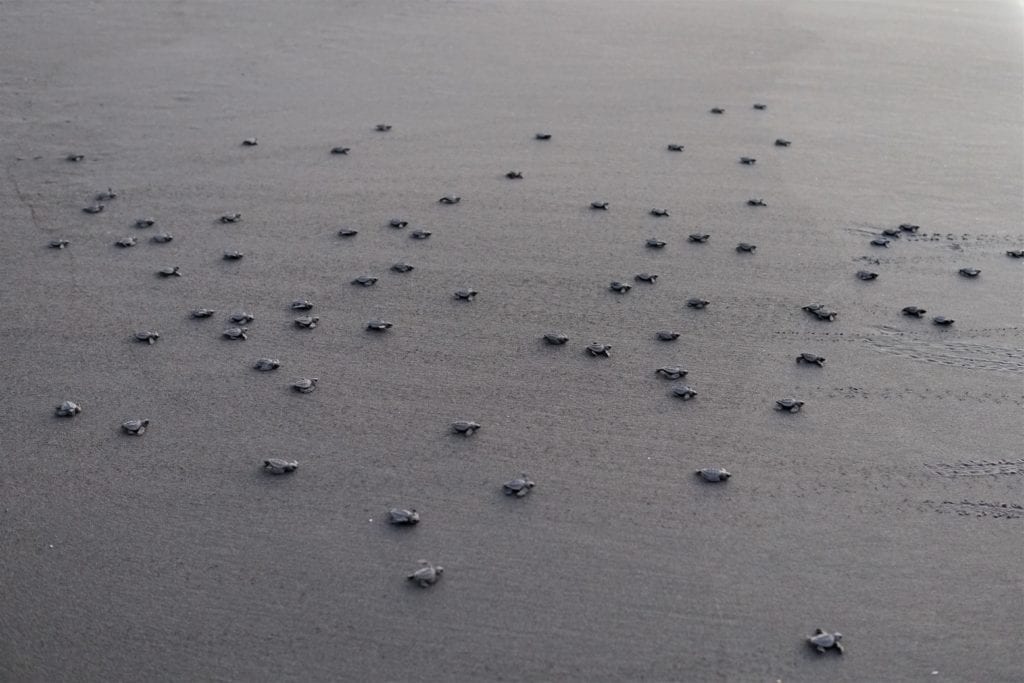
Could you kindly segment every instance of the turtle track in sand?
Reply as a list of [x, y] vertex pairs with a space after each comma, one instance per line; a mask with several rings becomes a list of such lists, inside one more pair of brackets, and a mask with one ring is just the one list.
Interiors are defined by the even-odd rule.
[[950, 478], [961, 477], [999, 476], [1024, 475], [1024, 458], [1014, 460], [966, 461], [959, 463], [925, 463], [925, 467], [937, 475]]
[[923, 507], [942, 514], [955, 514], [961, 516], [985, 517], [996, 519], [1024, 519], [1024, 506], [1017, 503], [1001, 503], [985, 501], [972, 501], [964, 499], [958, 502], [925, 500], [921, 502]]

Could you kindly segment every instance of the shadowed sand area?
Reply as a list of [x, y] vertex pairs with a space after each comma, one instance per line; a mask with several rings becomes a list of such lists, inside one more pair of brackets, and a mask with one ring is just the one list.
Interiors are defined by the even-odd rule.
[[[0, 1], [0, 427], [4, 467], [0, 482], [0, 679], [7, 681], [317, 680], [1015, 681], [1023, 670], [1024, 328], [1021, 261], [1004, 253], [1022, 247], [1022, 9], [1014, 2], [257, 2]], [[804, 640], [816, 627], [843, 632], [846, 655], [816, 655]], [[421, 557], [446, 567], [442, 581], [423, 591], [403, 580]], [[683, 365], [698, 398], [680, 402], [656, 368]], [[232, 311], [254, 313], [245, 342], [221, 338]], [[538, 484], [525, 499], [503, 497], [500, 484], [524, 471]], [[386, 524], [388, 507], [416, 507], [423, 522], [406, 530]], [[296, 473], [273, 478], [258, 467], [269, 456], [299, 460]], [[296, 329], [290, 301], [309, 298], [317, 329]], [[868, 240], [905, 221], [922, 227], [878, 249]], [[818, 302], [840, 312], [834, 323], [818, 321], [800, 309]], [[81, 212], [108, 186], [120, 194], [96, 215]], [[728, 483], [703, 483], [694, 469], [727, 467]], [[84, 407], [76, 418], [54, 418], [52, 408], [67, 398]], [[118, 432], [128, 418], [152, 420], [141, 438]], [[469, 439], [449, 432], [459, 418], [484, 425]], [[784, 395], [807, 402], [797, 415], [772, 410]], [[299, 377], [320, 378], [308, 396], [288, 388]], [[610, 358], [587, 357], [589, 342], [612, 344]], [[802, 351], [827, 357], [824, 367], [793, 362]], [[274, 373], [251, 369], [258, 357], [281, 359]], [[395, 323], [383, 334], [363, 329], [375, 317]], [[161, 333], [153, 346], [131, 338], [146, 328]], [[546, 331], [569, 335], [566, 346], [544, 345]], [[899, 314], [909, 304], [929, 310], [921, 320]], [[373, 288], [348, 284], [360, 274], [380, 278]], [[623, 296], [607, 290], [613, 279], [634, 285]], [[455, 301], [453, 291], [477, 289], [475, 301]], [[950, 329], [931, 325], [932, 314], [956, 319]], [[198, 306], [217, 310], [211, 319], [189, 319]], [[681, 332], [676, 342], [657, 341], [656, 330]], [[135, 235], [139, 245], [118, 250], [115, 239]], [[641, 271], [660, 275], [654, 285], [632, 280]], [[706, 245], [686, 242], [695, 231], [712, 234]], [[977, 280], [957, 275], [963, 266], [982, 268]], [[693, 296], [712, 302], [702, 311], [684, 305]]]

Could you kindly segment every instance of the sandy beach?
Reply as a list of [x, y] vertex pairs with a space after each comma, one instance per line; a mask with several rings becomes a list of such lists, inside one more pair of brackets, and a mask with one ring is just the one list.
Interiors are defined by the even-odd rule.
[[[0, 1], [0, 424], [4, 468], [0, 480], [0, 681], [1020, 681], [1024, 675], [1023, 261], [1005, 253], [1024, 248], [1024, 41], [1019, 3], [954, 1], [474, 2]], [[404, 580], [422, 557], [445, 567], [442, 580], [425, 590]], [[818, 628], [842, 632], [845, 654], [817, 654], [805, 640]], [[681, 402], [656, 368], [681, 365], [698, 397]], [[245, 342], [221, 338], [236, 310], [254, 314]], [[524, 499], [502, 495], [502, 483], [525, 471], [537, 485]], [[415, 507], [423, 521], [411, 529], [387, 524], [389, 507]], [[317, 329], [296, 329], [291, 300], [312, 300]], [[300, 461], [293, 475], [268, 476], [259, 465], [272, 456]], [[877, 248], [869, 241], [904, 222], [921, 226]], [[729, 469], [729, 481], [711, 485], [693, 474], [710, 465]], [[450, 432], [452, 420], [476, 420], [483, 428], [468, 439]], [[94, 216], [82, 212], [107, 187], [119, 194]], [[840, 313], [827, 323], [800, 309], [818, 302]], [[144, 436], [122, 434], [122, 421], [149, 418]], [[798, 414], [773, 409], [787, 395], [806, 402]], [[74, 419], [53, 416], [64, 399], [83, 407]], [[299, 377], [320, 378], [310, 395], [290, 390]], [[824, 367], [794, 362], [802, 351], [826, 357]], [[281, 359], [273, 373], [251, 368], [258, 357]], [[610, 358], [588, 356], [590, 342], [611, 344]], [[395, 324], [384, 334], [364, 329], [376, 317]], [[160, 332], [152, 346], [132, 338], [140, 329]], [[548, 331], [569, 336], [564, 347], [542, 342]], [[921, 320], [900, 313], [908, 304], [928, 309]], [[472, 303], [452, 297], [462, 287], [480, 292]], [[361, 274], [379, 278], [372, 288], [349, 284]], [[608, 291], [613, 279], [633, 285], [625, 295]]]

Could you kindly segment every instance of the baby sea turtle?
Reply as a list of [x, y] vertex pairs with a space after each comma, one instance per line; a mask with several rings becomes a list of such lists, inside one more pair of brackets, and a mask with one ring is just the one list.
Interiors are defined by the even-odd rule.
[[151, 227], [156, 223], [155, 219], [151, 217], [147, 217], [145, 218], [141, 218], [136, 220], [134, 224], [136, 228], [143, 229]]
[[921, 227], [919, 225], [907, 223], [902, 223], [897, 227], [902, 231], [912, 233], [917, 233]]
[[590, 208], [596, 210], [607, 210], [610, 202], [600, 201], [594, 201], [590, 203]]
[[705, 308], [710, 302], [706, 300], [699, 298], [689, 298], [686, 303], [688, 307], [700, 310]]
[[455, 299], [459, 300], [472, 301], [477, 296], [478, 292], [472, 289], [460, 289], [455, 291], [453, 295]]
[[60, 417], [73, 417], [81, 412], [81, 408], [78, 404], [71, 401], [64, 401], [56, 407], [55, 414]]
[[230, 340], [246, 340], [248, 328], [244, 327], [231, 327], [223, 330], [222, 336]]
[[225, 251], [223, 254], [223, 260], [239, 260], [244, 257], [244, 253], [239, 251]]
[[776, 400], [776, 405], [777, 409], [787, 411], [793, 413], [799, 412], [804, 404], [804, 401], [803, 401], [790, 397], [780, 399]]
[[234, 323], [241, 324], [246, 324], [254, 321], [255, 316], [253, 314], [246, 312], [236, 312], [231, 314], [229, 320]]
[[758, 110], [764, 110], [768, 107], [765, 104], [761, 103], [754, 103], [753, 105], [753, 109]]
[[152, 331], [138, 331], [134, 333], [134, 337], [137, 341], [149, 344], [150, 345], [154, 344], [160, 337], [159, 333]]
[[678, 144], [667, 144], [667, 151], [680, 152], [684, 151], [684, 145]]
[[67, 155], [65, 159], [70, 162], [79, 162], [85, 159], [84, 155], [80, 154], [76, 154], [72, 153]]
[[705, 233], [691, 233], [688, 237], [688, 241], [696, 243], [706, 243], [710, 237], [710, 235]]
[[425, 560], [419, 560], [421, 566], [409, 575], [407, 577], [408, 580], [413, 582], [423, 589], [433, 585], [439, 580], [443, 573], [444, 569], [442, 566], [436, 566]]
[[656, 249], [661, 249], [666, 246], [666, 242], [656, 238], [651, 238], [646, 241], [645, 246], [649, 248]]
[[420, 240], [424, 240], [428, 238], [432, 235], [432, 232], [426, 230], [418, 229], [410, 233], [410, 238]]
[[408, 221], [404, 219], [398, 218], [392, 218], [389, 222], [390, 227], [397, 228], [404, 228], [408, 226]]
[[745, 156], [741, 156], [739, 160], [741, 164], [746, 165], [752, 165], [756, 164], [756, 158], [749, 157]]
[[559, 333], [547, 333], [542, 336], [545, 342], [550, 345], [564, 345], [569, 340], [569, 336]]
[[392, 130], [392, 125], [383, 123], [375, 124], [375, 130], [379, 132], [386, 132]]
[[162, 233], [158, 233], [152, 236], [151, 239], [152, 242], [160, 244], [172, 242], [174, 238], [171, 234], [164, 232]]
[[264, 372], [276, 370], [280, 367], [280, 362], [278, 359], [264, 358], [258, 358], [253, 367], [258, 370]]
[[658, 368], [655, 373], [666, 379], [676, 380], [686, 377], [689, 371], [677, 366], [668, 366], [666, 367]]
[[535, 139], [540, 140], [550, 140], [553, 136], [549, 133], [543, 132], [539, 132], [535, 134]]
[[440, 204], [445, 204], [450, 205], [459, 203], [461, 201], [461, 197], [453, 195], [445, 195], [438, 200]]
[[774, 141], [775, 146], [783, 147], [787, 147], [791, 145], [791, 141], [787, 139], [779, 138]]
[[418, 524], [420, 520], [420, 516], [415, 509], [407, 509], [393, 508], [389, 510], [389, 523], [401, 526], [410, 526]]
[[634, 279], [639, 282], [643, 282], [653, 284], [657, 279], [659, 275], [644, 272], [642, 273], [636, 274]]
[[316, 316], [303, 316], [295, 319], [294, 323], [296, 327], [307, 329], [311, 329], [316, 328], [320, 318]]
[[319, 378], [300, 378], [292, 383], [291, 387], [295, 391], [301, 393], [312, 393], [315, 389]]
[[150, 421], [147, 419], [131, 419], [122, 423], [121, 426], [122, 430], [127, 434], [135, 436], [141, 436], [146, 430]]
[[1024, 258], [1024, 248], [1019, 250], [1010, 250], [1006, 251], [1006, 255], [1012, 258]]
[[594, 342], [587, 346], [586, 350], [588, 354], [595, 357], [599, 356], [610, 357], [610, 353], [611, 345]]
[[898, 228], [887, 228], [882, 230], [882, 235], [894, 239], [898, 239], [902, 236], [902, 231]]
[[397, 262], [391, 266], [391, 270], [398, 273], [406, 273], [410, 272], [414, 270], [414, 266], [404, 262]]
[[885, 237], [880, 236], [872, 239], [869, 243], [873, 246], [879, 247], [883, 247], [887, 248], [889, 245], [891, 240]]
[[379, 319], [368, 321], [367, 326], [368, 331], [383, 332], [391, 328], [394, 325], [390, 322]]
[[962, 276], [970, 278], [974, 278], [980, 275], [981, 271], [980, 269], [973, 267], [966, 267], [959, 269], [958, 273]]
[[672, 387], [672, 394], [677, 397], [683, 400], [690, 400], [697, 396], [697, 392], [689, 386], [684, 384], [679, 384]]
[[359, 285], [365, 287], [369, 287], [375, 285], [379, 278], [364, 275], [357, 277], [350, 283], [354, 285]]
[[350, 150], [349, 147], [340, 146], [336, 146], [331, 149], [331, 154], [338, 155], [347, 155]]
[[97, 203], [85, 207], [81, 210], [88, 214], [97, 214], [105, 210], [105, 205]]
[[725, 113], [725, 109], [720, 107], [714, 107], [710, 109], [710, 113], [715, 114], [723, 114]]
[[764, 199], [760, 198], [752, 198], [747, 200], [747, 205], [751, 206], [760, 207], [766, 207], [767, 205]]
[[121, 248], [129, 248], [135, 246], [138, 240], [134, 237], [126, 237], [120, 239], [115, 242], [115, 245]]
[[70, 245], [70, 241], [65, 239], [54, 239], [56, 240], [51, 240], [48, 244], [49, 247], [55, 249], [63, 249]]
[[714, 483], [727, 481], [731, 475], [728, 471], [723, 468], [715, 467], [707, 467], [695, 471], [696, 475], [701, 477], [705, 481]]
[[811, 305], [803, 306], [802, 309], [820, 320], [834, 321], [838, 314], [822, 304], [813, 304]]
[[679, 338], [680, 333], [672, 331], [666, 330], [656, 331], [656, 336], [658, 340], [663, 341], [673, 341]]
[[506, 178], [511, 179], [523, 179], [523, 175], [521, 171], [508, 171], [505, 175]]
[[344, 228], [338, 230], [338, 236], [344, 238], [354, 237], [358, 234], [358, 230], [352, 229]]
[[208, 318], [215, 314], [215, 311], [211, 309], [202, 308], [193, 309], [190, 313], [190, 317], [197, 319], [203, 319]]
[[855, 273], [857, 278], [863, 281], [869, 281], [874, 280], [878, 277], [878, 273], [864, 270], [860, 270]]
[[752, 253], [757, 249], [756, 245], [750, 243], [742, 242], [737, 245], [736, 250], [738, 252]]
[[669, 215], [668, 210], [661, 208], [652, 208], [649, 212], [650, 215], [657, 217], [668, 217]]
[[95, 197], [96, 201], [110, 201], [117, 198], [118, 194], [109, 187], [107, 191], [99, 192]]
[[460, 421], [462, 420], [451, 423], [452, 430], [456, 433], [467, 437], [473, 435], [477, 430], [481, 429], [481, 425], [472, 421]]
[[617, 293], [623, 294], [631, 290], [632, 286], [628, 284], [618, 281], [612, 281], [609, 286], [610, 290]]
[[955, 321], [951, 319], [944, 316], [937, 316], [933, 318], [933, 324], [940, 326], [951, 326]]
[[243, 140], [241, 144], [244, 146], [258, 146], [258, 139], [255, 137], [251, 137]]
[[504, 483], [502, 487], [503, 493], [509, 496], [524, 497], [534, 488], [535, 483], [529, 479], [527, 475], [524, 473], [518, 477]]
[[902, 309], [902, 313], [905, 315], [920, 318], [927, 312], [926, 309], [920, 308], [916, 306], [907, 306]]
[[220, 216], [219, 221], [225, 224], [231, 223], [235, 223], [241, 220], [241, 214], [236, 212], [237, 213], [231, 213]]
[[313, 307], [313, 303], [305, 299], [295, 299], [290, 304], [290, 308], [293, 310], [311, 310]]
[[819, 654], [823, 654], [829, 649], [835, 649], [840, 656], [845, 652], [840, 642], [842, 635], [840, 632], [828, 633], [817, 627], [814, 634], [807, 639], [810, 646], [814, 648]]
[[181, 277], [180, 269], [177, 265], [172, 267], [167, 267], [163, 268], [158, 271], [158, 275], [162, 277]]
[[796, 357], [796, 362], [799, 363], [813, 364], [822, 367], [825, 362], [825, 358], [812, 353], [802, 353]]
[[265, 472], [277, 475], [294, 472], [297, 468], [298, 462], [294, 460], [288, 460], [276, 458], [271, 458], [263, 460], [263, 468]]

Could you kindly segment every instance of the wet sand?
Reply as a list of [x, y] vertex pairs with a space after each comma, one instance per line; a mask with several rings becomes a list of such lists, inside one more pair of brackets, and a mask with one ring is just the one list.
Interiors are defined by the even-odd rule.
[[[51, 2], [0, 6], [0, 263], [2, 416], [0, 680], [362, 680], [1013, 681], [1021, 678], [1024, 530], [1022, 263], [1004, 254], [1023, 245], [1021, 8], [1013, 2], [387, 3]], [[817, 656], [803, 640], [817, 627], [844, 632], [845, 656]], [[699, 397], [679, 402], [655, 368], [682, 364]], [[444, 579], [427, 591], [403, 581], [421, 557], [446, 566]], [[234, 310], [254, 312], [247, 342], [219, 338]], [[528, 498], [506, 499], [500, 484], [524, 470], [538, 483]], [[410, 530], [385, 524], [388, 507], [416, 507], [424, 521]], [[293, 298], [313, 300], [318, 329], [294, 329]], [[922, 227], [881, 250], [867, 241], [904, 221]], [[296, 474], [271, 478], [258, 465], [270, 456], [300, 460]], [[622, 296], [606, 288], [645, 270], [661, 277]], [[692, 471], [715, 464], [733, 472], [725, 485], [703, 484]], [[98, 216], [80, 212], [107, 186], [121, 194]], [[799, 308], [820, 301], [841, 312], [834, 323], [816, 321]], [[791, 394], [807, 401], [799, 415], [774, 412], [773, 400]], [[153, 421], [139, 439], [118, 433], [121, 421], [138, 417]], [[447, 431], [456, 418], [484, 425], [468, 440]], [[72, 420], [53, 417], [53, 407], [68, 398], [84, 406]], [[582, 349], [593, 340], [613, 345], [611, 358], [589, 358]], [[290, 380], [320, 377], [315, 394], [292, 393]], [[803, 350], [827, 357], [823, 369], [793, 362]], [[271, 374], [250, 369], [261, 355], [282, 359]], [[396, 324], [384, 335], [362, 329], [375, 316]], [[453, 301], [452, 291], [469, 286], [481, 292], [474, 302]], [[563, 348], [539, 341], [550, 330], [571, 337]], [[135, 344], [132, 333], [159, 330], [156, 345]], [[923, 321], [899, 314], [910, 303], [929, 309]], [[363, 273], [381, 278], [369, 289], [348, 284]], [[931, 325], [932, 313], [957, 319], [949, 330]], [[155, 271], [177, 264], [184, 276], [162, 280]], [[207, 321], [188, 318], [201, 305], [218, 311]], [[712, 301], [702, 312], [684, 306], [693, 295]], [[697, 229], [713, 235], [704, 246], [685, 241]], [[656, 341], [660, 328], [682, 332], [677, 342]], [[976, 281], [956, 275], [964, 265], [983, 269]], [[434, 231], [429, 241], [410, 240], [414, 226]], [[393, 215], [413, 222], [405, 231], [386, 227]], [[131, 234], [140, 244], [120, 251], [113, 241]], [[853, 277], [861, 267], [881, 273], [872, 283]], [[416, 266], [406, 275], [387, 270], [400, 259]], [[734, 252], [739, 240], [758, 244], [754, 255]], [[216, 218], [238, 210], [243, 221], [224, 226]], [[161, 229], [175, 235], [168, 245], [148, 241]], [[650, 236], [669, 243], [659, 252], [643, 247]], [[148, 215], [158, 224], [138, 231], [132, 222]]]

